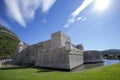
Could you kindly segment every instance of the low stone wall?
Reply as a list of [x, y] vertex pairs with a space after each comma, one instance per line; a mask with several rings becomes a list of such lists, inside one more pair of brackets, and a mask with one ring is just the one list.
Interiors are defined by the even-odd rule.
[[103, 62], [104, 61], [102, 55], [98, 52], [100, 51], [84, 51], [84, 63], [90, 63]]

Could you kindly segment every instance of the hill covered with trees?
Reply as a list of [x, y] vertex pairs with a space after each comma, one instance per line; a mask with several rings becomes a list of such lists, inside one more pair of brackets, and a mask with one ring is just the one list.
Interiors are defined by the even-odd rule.
[[12, 32], [6, 28], [4, 26], [0, 25], [0, 59], [11, 58], [15, 55], [16, 50], [17, 46], [20, 41], [20, 39]]

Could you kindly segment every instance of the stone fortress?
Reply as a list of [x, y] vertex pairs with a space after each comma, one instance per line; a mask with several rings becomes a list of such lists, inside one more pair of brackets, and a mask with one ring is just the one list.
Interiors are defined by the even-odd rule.
[[54, 33], [52, 33], [51, 38], [52, 39], [42, 42], [29, 46], [26, 45], [21, 42], [19, 44], [17, 48], [17, 51], [15, 57], [13, 58], [13, 62], [16, 64], [30, 65], [34, 66], [33, 65], [37, 67], [52, 68], [59, 69], [70, 70], [75, 68], [83, 64], [83, 63], [90, 62], [90, 63], [93, 62], [102, 62], [103, 60], [103, 59], [99, 52], [95, 51], [88, 52], [84, 52], [84, 49], [82, 45], [81, 44], [79, 45], [75, 45], [71, 43], [71, 41], [70, 37], [60, 31]]

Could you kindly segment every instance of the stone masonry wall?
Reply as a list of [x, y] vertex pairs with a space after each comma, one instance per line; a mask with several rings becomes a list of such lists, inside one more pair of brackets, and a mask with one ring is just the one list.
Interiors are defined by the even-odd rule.
[[40, 67], [54, 68], [65, 69], [69, 69], [70, 68], [69, 65], [69, 53], [68, 53], [63, 49], [65, 48], [61, 48], [59, 49], [55, 49], [50, 51], [46, 51], [40, 52], [37, 56], [35, 64], [35, 66]]
[[40, 52], [37, 56], [35, 64], [35, 66], [40, 67], [55, 68], [61, 69], [65, 69], [70, 70], [82, 64], [83, 64], [83, 51], [77, 49], [75, 50], [65, 50], [65, 48], [64, 47], [60, 48], [54, 49], [50, 51], [46, 51]]
[[70, 63], [70, 68], [72, 69], [78, 66], [83, 64], [84, 60], [83, 62], [83, 51], [81, 50], [76, 49], [72, 49], [69, 55]]
[[84, 63], [90, 63], [99, 62], [103, 62], [104, 61], [102, 56], [99, 51], [85, 51], [84, 54]]

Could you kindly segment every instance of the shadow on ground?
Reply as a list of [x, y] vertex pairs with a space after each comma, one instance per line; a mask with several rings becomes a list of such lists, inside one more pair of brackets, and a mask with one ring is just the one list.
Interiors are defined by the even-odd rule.
[[32, 69], [36, 69], [37, 71], [36, 70], [37, 73], [46, 72], [53, 72], [54, 70], [47, 69], [41, 68], [29, 67], [18, 66], [14, 66], [12, 67], [6, 67], [0, 68], [0, 70], [15, 70], [26, 69], [31, 68]]
[[28, 67], [6, 67], [4, 68], [0, 68], [0, 70], [11, 70], [22, 69], [26, 69]]
[[55, 70], [42, 68], [35, 68], [38, 70], [37, 73], [46, 72], [54, 72]]

